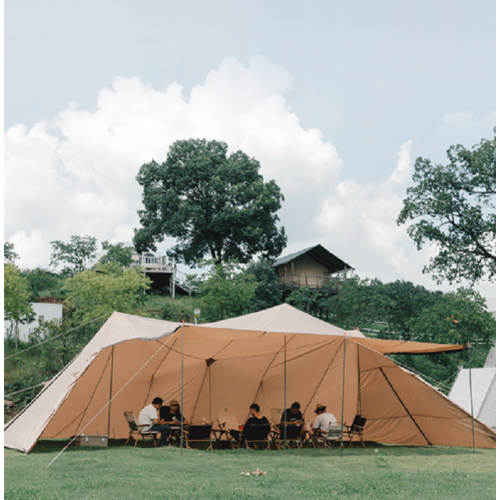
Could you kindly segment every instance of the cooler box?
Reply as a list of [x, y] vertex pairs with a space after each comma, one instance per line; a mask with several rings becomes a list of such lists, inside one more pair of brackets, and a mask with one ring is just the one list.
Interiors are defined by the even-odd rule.
[[78, 447], [82, 446], [82, 447], [86, 446], [97, 447], [108, 447], [108, 436], [91, 436], [83, 435], [81, 436], [77, 436], [75, 440], [75, 446]]

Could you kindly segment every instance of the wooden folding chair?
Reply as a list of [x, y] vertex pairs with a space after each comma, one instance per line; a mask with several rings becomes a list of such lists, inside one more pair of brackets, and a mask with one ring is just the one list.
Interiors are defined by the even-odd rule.
[[[302, 448], [302, 425], [286, 425], [286, 439], [287, 447], [289, 447], [289, 443], [294, 443], [298, 448]], [[273, 439], [277, 449], [283, 449], [285, 442], [285, 426], [281, 425], [278, 429], [278, 434]]]
[[211, 435], [212, 431], [212, 423], [208, 425], [189, 425], [188, 429], [184, 431], [184, 438], [186, 443], [186, 447], [192, 449], [190, 445], [193, 443], [209, 443], [207, 450], [213, 450]]
[[234, 429], [239, 431], [239, 426], [237, 417], [235, 409], [232, 407], [218, 407], [217, 412], [217, 419], [220, 429], [224, 431], [225, 436], [226, 440], [230, 442], [232, 448], [234, 449], [233, 438], [229, 431]]
[[267, 445], [265, 449], [266, 451], [271, 449], [271, 445], [272, 441], [269, 436], [271, 429], [270, 424], [250, 424], [248, 429], [248, 433], [246, 437], [244, 437], [246, 448], [250, 450], [250, 444], [253, 444], [255, 449], [257, 449], [257, 444], [261, 443], [265, 443]]
[[359, 436], [362, 447], [366, 447], [363, 440], [363, 433], [366, 422], [366, 417], [359, 415], [355, 415], [353, 422], [351, 426], [345, 425], [345, 433], [349, 436], [350, 443], [349, 447], [353, 447], [353, 436]]
[[132, 437], [135, 441], [134, 448], [141, 437], [145, 442], [147, 437], [150, 437], [155, 447], [157, 447], [157, 445], [154, 433], [151, 430], [151, 426], [144, 424], [137, 424], [135, 416], [132, 411], [126, 411], [122, 413], [125, 417], [130, 430], [128, 438], [125, 444], [126, 447]]

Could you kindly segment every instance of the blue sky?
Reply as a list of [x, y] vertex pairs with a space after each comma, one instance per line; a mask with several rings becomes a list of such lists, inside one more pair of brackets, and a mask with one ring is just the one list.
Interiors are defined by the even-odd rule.
[[[459, 143], [469, 147], [492, 135], [495, 122], [495, 1], [430, 1], [329, 2], [268, 1], [49, 1], [5, 1], [5, 115], [6, 197], [5, 236], [21, 253], [21, 266], [47, 265], [51, 240], [88, 233], [113, 241], [129, 239], [137, 218], [141, 194], [134, 179], [141, 164], [153, 158], [163, 161], [169, 146], [175, 139], [199, 136], [227, 141], [231, 150], [242, 149], [260, 160], [264, 177], [276, 179], [286, 197], [280, 216], [289, 236], [290, 252], [319, 242], [355, 267], [361, 275], [385, 280], [406, 279], [433, 287], [431, 279], [420, 272], [433, 248], [416, 251], [404, 228], [395, 226], [416, 157], [423, 156], [442, 163], [449, 145]], [[494, 286], [484, 284], [480, 288], [485, 295], [494, 295]]]

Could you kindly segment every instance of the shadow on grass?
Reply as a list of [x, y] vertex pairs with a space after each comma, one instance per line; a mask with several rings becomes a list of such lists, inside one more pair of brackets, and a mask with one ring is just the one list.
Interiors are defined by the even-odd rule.
[[[343, 448], [342, 456], [355, 456], [372, 455], [375, 449], [383, 450], [386, 455], [397, 456], [453, 456], [468, 455], [473, 453], [472, 448], [467, 448], [432, 446], [415, 446], [389, 445], [367, 441], [364, 448], [357, 442], [355, 446]], [[247, 450], [243, 448], [238, 450], [214, 450], [209, 453], [232, 455], [242, 453], [264, 453], [273, 455], [288, 454], [299, 456], [340, 456], [340, 449], [336, 447], [332, 449], [310, 448], [266, 451], [262, 450]], [[68, 443], [69, 439], [54, 439], [52, 440], [39, 440], [30, 454], [54, 453], [63, 449]], [[110, 439], [107, 447], [76, 447], [73, 442], [65, 452], [93, 453], [106, 452], [111, 448], [118, 449], [125, 449], [125, 439]], [[136, 449], [153, 449], [152, 443], [148, 442], [138, 442]], [[135, 447], [130, 442], [126, 449], [133, 453]], [[476, 449], [476, 454], [480, 454], [487, 450]]]

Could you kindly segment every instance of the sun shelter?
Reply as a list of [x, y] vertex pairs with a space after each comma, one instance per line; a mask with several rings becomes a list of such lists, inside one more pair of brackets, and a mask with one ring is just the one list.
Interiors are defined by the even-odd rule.
[[[383, 354], [449, 352], [460, 350], [465, 346], [405, 342], [365, 338], [359, 331], [345, 332], [287, 305], [282, 305], [257, 313], [206, 325], [184, 325], [115, 312], [73, 362], [57, 375], [29, 406], [5, 426], [4, 445], [28, 453], [39, 439], [66, 438], [81, 434], [126, 438], [129, 430], [122, 411], [131, 410], [136, 414], [155, 397], [184, 399], [183, 411], [188, 421], [216, 420], [218, 406], [235, 407], [240, 425], [246, 420], [250, 403], [257, 402], [268, 417], [272, 409], [299, 400], [306, 418], [313, 421], [315, 404], [321, 402], [340, 420], [342, 411], [342, 393], [344, 388], [344, 421], [350, 424], [357, 413], [368, 417], [363, 438], [367, 441], [412, 445], [472, 446], [472, 420], [469, 414], [415, 375], [399, 367]], [[475, 447], [495, 448], [496, 432], [475, 419]], [[181, 375], [182, 362], [184, 366], [183, 386]]]

